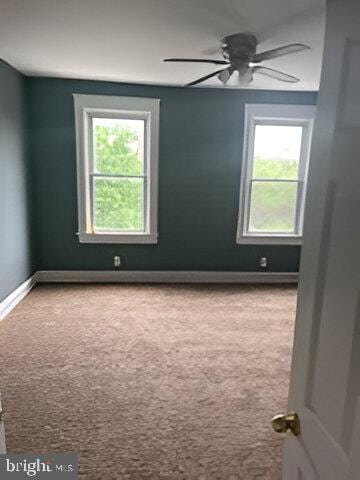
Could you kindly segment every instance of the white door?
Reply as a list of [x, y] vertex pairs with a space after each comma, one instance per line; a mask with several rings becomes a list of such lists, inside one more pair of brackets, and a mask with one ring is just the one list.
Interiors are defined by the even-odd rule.
[[301, 436], [287, 434], [285, 442], [283, 480], [360, 480], [360, 108], [360, 0], [328, 0], [324, 60], [313, 138], [308, 194], [305, 219], [297, 316], [289, 404], [289, 409], [298, 412], [301, 425]]

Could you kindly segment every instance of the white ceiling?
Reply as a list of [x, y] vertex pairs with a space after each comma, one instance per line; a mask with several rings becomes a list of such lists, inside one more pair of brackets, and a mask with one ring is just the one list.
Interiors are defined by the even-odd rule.
[[[217, 69], [213, 65], [180, 64], [162, 63], [164, 57], [189, 57], [222, 58], [218, 49], [220, 40], [224, 35], [244, 31], [250, 31], [256, 34], [260, 42], [258, 51], [274, 48], [291, 42], [302, 42], [312, 46], [310, 50], [268, 61], [263, 64], [302, 78], [298, 84], [290, 85], [258, 75], [251, 88], [303, 90], [317, 90], [319, 83], [323, 43], [325, 15], [325, 0], [0, 0], [0, 57], [24, 73], [34, 75], [107, 80], [125, 82], [170, 85], [181, 85]], [[217, 78], [207, 81], [203, 86], [222, 86]]]

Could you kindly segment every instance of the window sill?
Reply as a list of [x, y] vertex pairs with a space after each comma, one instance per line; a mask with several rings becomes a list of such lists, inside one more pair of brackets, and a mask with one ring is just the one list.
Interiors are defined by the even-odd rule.
[[114, 244], [156, 244], [158, 241], [158, 234], [136, 233], [126, 233], [122, 234], [118, 233], [91, 233], [79, 232], [79, 242], [82, 243]]
[[302, 236], [287, 236], [275, 235], [271, 236], [261, 235], [242, 235], [237, 237], [236, 242], [237, 244], [260, 245], [302, 245]]

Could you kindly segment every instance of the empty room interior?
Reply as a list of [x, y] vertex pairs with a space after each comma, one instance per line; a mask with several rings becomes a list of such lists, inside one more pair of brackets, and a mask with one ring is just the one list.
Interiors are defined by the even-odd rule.
[[271, 0], [264, 2], [245, 0], [102, 0], [0, 0], [0, 462], [0, 478], [51, 478], [51, 468], [60, 468], [55, 478], [121, 480], [337, 480], [356, 479], [356, 446], [360, 446], [360, 411], [357, 360], [360, 353], [358, 300], [360, 263], [357, 253], [360, 228], [350, 215], [360, 204], [356, 181], [360, 172], [352, 154], [360, 148], [359, 39], [360, 9], [353, 0]]

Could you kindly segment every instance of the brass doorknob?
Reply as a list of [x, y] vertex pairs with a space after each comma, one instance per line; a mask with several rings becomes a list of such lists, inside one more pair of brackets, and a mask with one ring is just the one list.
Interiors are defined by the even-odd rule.
[[300, 435], [300, 420], [298, 414], [294, 412], [289, 412], [288, 414], [275, 416], [272, 420], [272, 426], [275, 432], [282, 433], [292, 432], [296, 436]]

